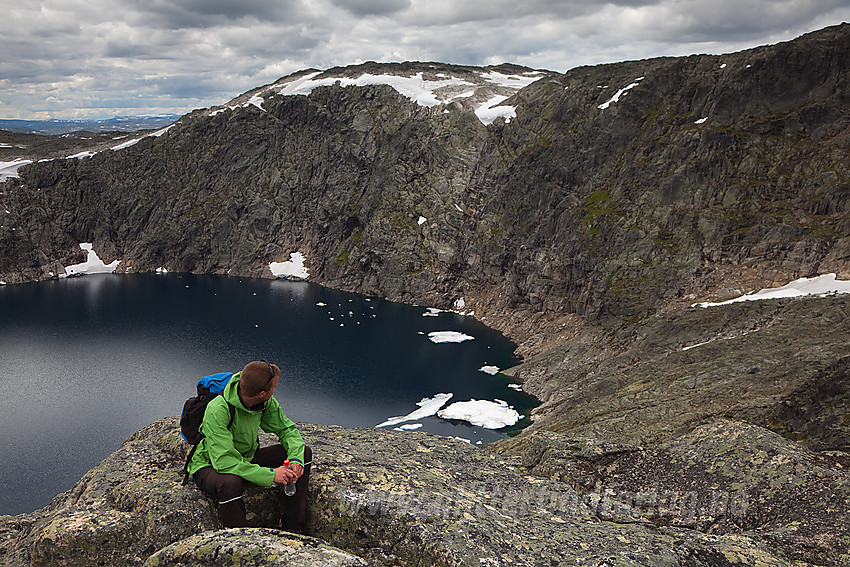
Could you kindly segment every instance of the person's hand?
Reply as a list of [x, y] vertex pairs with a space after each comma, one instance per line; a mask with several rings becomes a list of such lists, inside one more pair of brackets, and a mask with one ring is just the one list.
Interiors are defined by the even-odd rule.
[[291, 462], [290, 465], [291, 470], [296, 473], [296, 478], [300, 478], [303, 475], [304, 471], [304, 467], [299, 463], [295, 462]]
[[295, 470], [287, 466], [279, 466], [275, 470], [274, 482], [280, 484], [285, 484], [292, 483], [296, 482], [300, 474], [297, 474]]

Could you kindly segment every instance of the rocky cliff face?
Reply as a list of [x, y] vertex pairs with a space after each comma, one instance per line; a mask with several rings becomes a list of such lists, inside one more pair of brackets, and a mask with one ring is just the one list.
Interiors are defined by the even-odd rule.
[[480, 78], [481, 70], [435, 64], [369, 65], [327, 71], [312, 80], [378, 75], [416, 77], [427, 83], [450, 75], [468, 83], [471, 94], [434, 106], [419, 105], [388, 85], [345, 86], [342, 81], [294, 95], [278, 94], [307, 76], [300, 74], [246, 95], [219, 109], [188, 114], [164, 135], [89, 158], [33, 164], [1, 198], [8, 213], [0, 233], [3, 255], [0, 273], [9, 282], [44, 278], [79, 258], [77, 242], [89, 240], [106, 260], [121, 259], [124, 271], [148, 271], [163, 266], [171, 270], [269, 276], [267, 262], [288, 260], [290, 252], [303, 251], [314, 281], [359, 292], [446, 306], [461, 296], [479, 315], [527, 312], [545, 316], [574, 313], [590, 318], [643, 316], [678, 300], [710, 295], [723, 287], [753, 288], [820, 272], [850, 275], [848, 133], [850, 25], [841, 25], [786, 43], [729, 55], [658, 59], [576, 69], [562, 75], [512, 67], [488, 69], [491, 73], [538, 79], [501, 104], [516, 107], [516, 118], [485, 124], [470, 110], [474, 102], [504, 90]]

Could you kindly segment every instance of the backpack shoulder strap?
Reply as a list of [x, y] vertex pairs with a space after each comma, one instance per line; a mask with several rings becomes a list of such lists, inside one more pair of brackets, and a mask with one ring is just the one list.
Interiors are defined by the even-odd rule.
[[[187, 456], [184, 466], [183, 470], [184, 476], [182, 483], [185, 486], [188, 482], [189, 477], [188, 468], [189, 463], [197, 448], [199, 443], [192, 446]], [[230, 419], [228, 423], [227, 427], [228, 431], [231, 427], [235, 418], [236, 409], [234, 405], [229, 402], [227, 402], [230, 412]], [[202, 439], [204, 437], [203, 433], [199, 433]]]
[[225, 400], [229, 407], [230, 413], [230, 419], [228, 423], [227, 428], [229, 430], [233, 423], [235, 416], [236, 409], [234, 405], [229, 402]]

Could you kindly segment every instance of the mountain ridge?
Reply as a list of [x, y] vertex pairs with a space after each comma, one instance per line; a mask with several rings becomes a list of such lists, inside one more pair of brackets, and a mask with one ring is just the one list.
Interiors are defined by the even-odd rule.
[[[337, 84], [325, 85], [303, 98], [269, 97], [279, 112], [309, 112], [309, 120], [323, 119], [350, 143], [344, 152], [353, 180], [371, 170], [361, 191], [382, 174], [414, 200], [428, 195], [415, 181], [424, 177], [429, 187], [440, 187], [429, 206], [403, 211], [407, 219], [445, 217], [427, 243], [410, 241], [417, 250], [419, 277], [429, 277], [434, 301], [444, 307], [469, 291], [440, 284], [454, 277], [455, 252], [468, 246], [459, 227], [480, 231], [474, 237], [484, 245], [457, 265], [461, 272], [480, 271], [467, 279], [485, 304], [490, 284], [501, 286], [509, 306], [518, 305], [536, 313], [620, 316], [657, 309], [662, 304], [629, 283], [635, 273], [655, 281], [671, 265], [657, 262], [652, 256], [666, 253], [681, 267], [673, 287], [661, 281], [645, 288], [666, 301], [704, 298], [724, 286], [756, 289], [819, 271], [848, 274], [844, 252], [826, 250], [848, 246], [838, 235], [849, 233], [846, 217], [847, 172], [841, 169], [842, 148], [822, 152], [824, 140], [843, 140], [847, 132], [846, 89], [833, 104], [828, 93], [816, 104], [806, 98], [846, 81], [846, 69], [831, 72], [846, 53], [847, 24], [804, 36], [798, 40], [728, 55], [656, 59], [579, 68], [562, 75], [548, 74], [513, 94], [520, 110], [513, 121], [499, 120], [486, 129], [471, 125], [457, 106], [405, 107], [375, 85], [359, 86], [356, 95]], [[430, 299], [420, 291], [382, 290], [361, 277], [371, 253], [361, 243], [365, 227], [359, 215], [334, 211], [350, 225], [338, 235], [345, 240], [360, 229], [358, 242], [334, 243], [335, 250], [319, 250], [316, 278], [329, 284], [409, 301]], [[269, 111], [263, 116], [246, 116], [248, 101], [269, 85], [237, 97], [226, 121], [216, 108], [196, 111], [182, 118], [163, 141], [272, 117], [262, 128], [296, 128], [303, 125]], [[266, 251], [250, 267], [203, 262], [159, 258], [152, 262], [121, 251], [127, 246], [104, 234], [103, 253], [147, 271], [171, 262], [174, 269], [263, 275], [267, 260], [288, 260], [288, 251]], [[78, 234], [58, 249], [28, 257], [22, 266], [13, 253], [0, 268], [6, 282], [46, 278], [62, 257], [76, 256], [76, 243], [100, 238], [89, 220], [84, 228], [69, 226], [68, 234]], [[788, 115], [787, 87], [769, 88], [780, 62], [786, 72], [795, 59], [784, 51], [813, 49], [809, 44], [834, 45], [815, 87], [811, 78], [823, 66], [800, 62], [787, 82], [800, 86], [803, 107]], [[502, 205], [514, 201], [513, 209], [553, 234], [567, 225], [579, 235], [560, 238], [571, 256], [542, 247]], [[422, 152], [426, 161], [453, 163], [458, 170], [417, 172], [417, 163], [375, 145], [383, 140], [405, 145], [404, 151]], [[765, 235], [777, 241], [801, 239], [785, 269], [777, 260], [761, 261], [773, 251], [758, 246]], [[794, 170], [808, 165], [824, 170], [817, 184], [828, 189], [800, 200], [794, 194], [805, 181]], [[56, 170], [56, 175], [38, 176], [34, 184], [53, 183], [62, 170], [91, 169], [87, 160], [30, 167], [41, 171]], [[298, 185], [298, 163], [285, 164], [285, 153], [267, 157], [274, 183], [281, 185], [284, 164]], [[520, 259], [522, 249], [535, 249], [546, 258], [531, 263], [521, 274], [505, 266]], [[789, 147], [783, 163], [771, 155], [778, 136], [793, 136], [801, 152]], [[754, 84], [759, 98], [738, 94], [745, 77], [760, 70], [771, 75]], [[683, 221], [709, 223], [714, 234], [675, 231]], [[637, 259], [612, 256], [611, 249], [636, 247], [643, 266], [628, 266]], [[490, 280], [474, 262], [490, 257], [489, 269], [512, 277]], [[674, 98], [658, 96], [689, 76], [691, 83]], [[758, 269], [729, 270], [754, 251]], [[599, 263], [583, 261], [600, 251], [609, 256], [606, 270], [599, 274]], [[527, 285], [532, 271], [549, 281], [533, 293]], [[398, 132], [403, 123], [426, 134], [415, 141]], [[646, 77], [610, 105], [612, 90], [626, 88], [639, 77]], [[390, 129], [374, 121], [381, 111], [394, 117]], [[488, 202], [480, 197], [495, 186], [505, 195]], [[204, 195], [202, 180], [179, 190]], [[784, 210], [799, 210], [801, 204], [813, 209], [792, 220]], [[352, 118], [337, 114], [330, 102], [358, 113]], [[333, 148], [321, 147], [330, 166], [337, 158]], [[766, 196], [757, 189], [764, 185], [782, 190]], [[743, 203], [731, 216], [723, 203]], [[287, 245], [296, 252], [296, 239], [309, 235], [295, 233]], [[427, 262], [440, 267], [437, 274], [423, 270]], [[622, 288], [626, 297], [604, 302]], [[322, 136], [312, 124], [304, 124], [304, 130]], [[25, 246], [35, 254], [38, 237]], [[765, 115], [766, 102], [780, 106]], [[591, 287], [574, 290], [576, 279]], [[770, 169], [754, 162], [774, 160]], [[114, 222], [127, 221], [126, 210]], [[756, 199], [774, 211], [763, 211]], [[279, 189], [260, 179], [274, 193]]]

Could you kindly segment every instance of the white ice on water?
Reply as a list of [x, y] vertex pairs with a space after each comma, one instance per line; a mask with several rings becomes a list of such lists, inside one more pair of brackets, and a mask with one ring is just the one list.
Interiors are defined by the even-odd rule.
[[431, 341], [435, 343], [447, 343], [452, 342], [457, 343], [475, 339], [474, 337], [455, 331], [436, 331], [428, 333], [428, 336]]
[[392, 417], [385, 421], [374, 427], [382, 427], [396, 425], [409, 421], [414, 421], [434, 415], [454, 395], [451, 393], [439, 393], [431, 398], [424, 398], [416, 404], [420, 408], [404, 416]]
[[473, 400], [468, 401], [456, 402], [437, 412], [438, 417], [466, 421], [474, 425], [489, 429], [498, 429], [515, 424], [522, 417], [515, 409], [502, 400]]
[[[404, 416], [392, 417], [374, 427], [394, 426], [411, 421], [417, 421], [434, 415], [446, 419], [466, 421], [473, 425], [489, 429], [498, 429], [515, 424], [522, 417], [510, 406], [503, 400], [490, 401], [473, 399], [468, 401], [456, 402], [443, 409], [441, 409], [453, 395], [452, 393], [440, 393], [431, 398], [424, 398], [417, 404], [420, 408]], [[395, 428], [403, 430], [411, 430], [420, 428], [422, 424], [408, 424]]]

